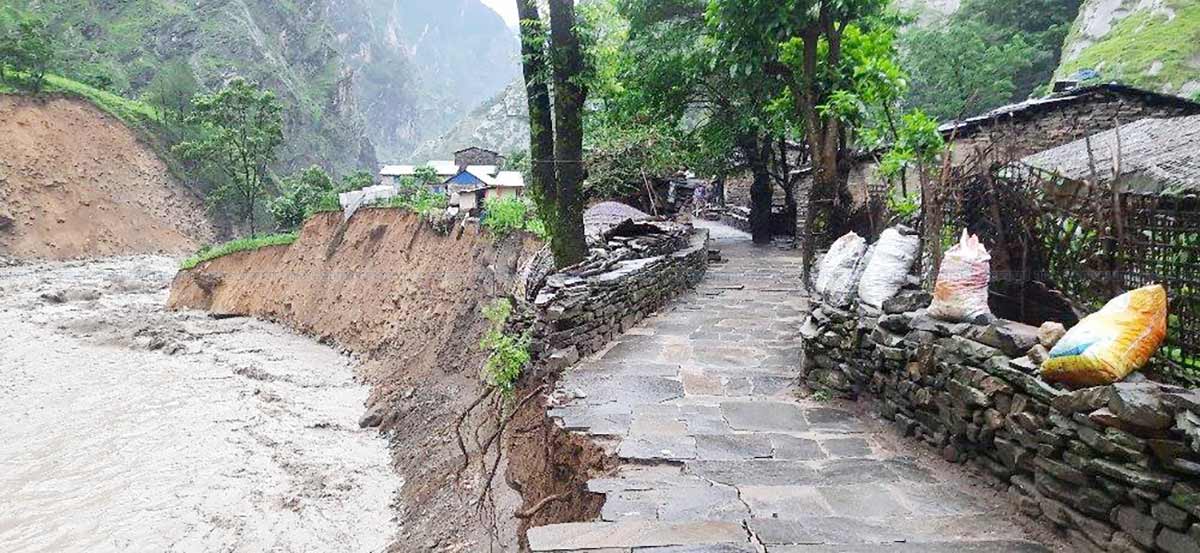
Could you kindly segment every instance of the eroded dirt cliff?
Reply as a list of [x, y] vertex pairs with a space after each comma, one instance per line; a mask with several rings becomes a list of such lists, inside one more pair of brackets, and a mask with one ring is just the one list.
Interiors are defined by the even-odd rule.
[[[393, 551], [488, 551], [494, 529], [501, 533], [496, 542], [514, 549], [516, 525], [503, 514], [516, 511], [522, 499], [507, 487], [504, 473], [496, 477], [498, 524], [493, 528], [491, 517], [477, 517], [479, 477], [474, 465], [459, 477], [462, 463], [454, 430], [457, 416], [481, 394], [479, 371], [485, 357], [478, 344], [487, 324], [481, 309], [495, 298], [509, 295], [523, 261], [542, 246], [534, 239], [514, 236], [498, 243], [475, 227], [455, 228], [448, 237], [439, 234], [415, 215], [392, 209], [363, 209], [344, 225], [338, 212], [310, 218], [295, 244], [233, 254], [207, 262], [176, 276], [169, 303], [173, 309], [193, 308], [228, 314], [243, 314], [277, 321], [360, 354], [364, 361], [362, 375], [374, 388], [363, 423], [378, 426], [392, 437], [394, 466], [406, 481], [397, 503], [400, 514], [400, 538], [393, 546]], [[467, 443], [487, 437], [489, 430], [475, 431], [480, 421], [472, 420], [465, 425]]]
[[172, 177], [165, 163], [125, 125], [86, 102], [62, 97], [33, 98], [15, 95], [0, 95], [0, 257], [61, 260], [141, 253], [182, 253], [196, 249], [197, 244], [211, 239], [212, 230], [205, 216], [204, 201]]

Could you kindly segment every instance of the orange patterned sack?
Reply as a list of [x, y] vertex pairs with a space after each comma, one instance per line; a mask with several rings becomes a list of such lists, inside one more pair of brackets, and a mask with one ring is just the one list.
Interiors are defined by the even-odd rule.
[[990, 255], [975, 235], [970, 235], [964, 228], [960, 241], [947, 251], [942, 261], [934, 289], [933, 300], [928, 310], [929, 315], [938, 319], [957, 322], [987, 323], [994, 319], [988, 305], [990, 272]]
[[1167, 297], [1165, 289], [1160, 285], [1153, 285], [1128, 292], [1111, 300], [1099, 311], [1088, 316], [1073, 328], [1054, 346], [1042, 367], [1042, 375], [1045, 380], [1079, 386], [1107, 385], [1121, 380], [1142, 367], [1157, 350], [1165, 338], [1167, 321]]

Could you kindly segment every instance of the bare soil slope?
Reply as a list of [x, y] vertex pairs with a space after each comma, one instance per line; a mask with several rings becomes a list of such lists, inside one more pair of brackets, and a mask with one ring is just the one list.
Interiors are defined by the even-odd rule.
[[212, 230], [205, 216], [203, 201], [176, 180], [160, 158], [119, 121], [82, 100], [60, 97], [36, 98], [14, 95], [0, 95], [0, 256], [24, 259], [67, 259], [139, 253], [180, 253], [194, 250], [200, 242], [211, 240]]
[[[367, 417], [392, 436], [394, 465], [406, 482], [399, 499], [401, 536], [393, 551], [487, 551], [488, 524], [472, 515], [477, 494], [470, 470], [464, 482], [454, 478], [462, 462], [454, 432], [457, 416], [480, 395], [479, 370], [485, 356], [477, 344], [486, 327], [481, 308], [494, 298], [509, 294], [519, 274], [520, 262], [541, 247], [535, 240], [512, 237], [498, 244], [475, 228], [455, 229], [450, 236], [439, 235], [415, 215], [392, 209], [362, 209], [344, 226], [339, 213], [322, 214], [307, 221], [296, 243], [229, 255], [202, 264], [176, 276], [169, 303], [172, 308], [191, 308], [277, 320], [327, 341], [334, 341], [365, 357], [364, 376], [374, 386]], [[500, 499], [499, 511], [513, 512], [520, 500], [502, 484], [498, 488], [510, 495]], [[511, 543], [517, 537], [510, 523], [500, 541]]]

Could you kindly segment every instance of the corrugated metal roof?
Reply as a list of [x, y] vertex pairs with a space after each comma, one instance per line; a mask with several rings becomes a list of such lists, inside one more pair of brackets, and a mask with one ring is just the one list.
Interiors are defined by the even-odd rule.
[[409, 165], [388, 165], [383, 167], [380, 172], [380, 176], [412, 176], [415, 172], [415, 166]]
[[501, 171], [495, 176], [493, 184], [496, 186], [505, 187], [524, 187], [525, 185], [523, 174], [518, 171]]
[[[1118, 179], [1133, 191], [1150, 193], [1191, 194], [1200, 192], [1200, 115], [1174, 118], [1147, 118], [1027, 157], [1022, 160], [1024, 164], [1072, 180], [1083, 181], [1091, 179], [1093, 162], [1098, 183], [1108, 183]], [[1119, 139], [1120, 175], [1116, 175], [1114, 160], [1117, 156]], [[1089, 142], [1093, 161], [1089, 161]]]

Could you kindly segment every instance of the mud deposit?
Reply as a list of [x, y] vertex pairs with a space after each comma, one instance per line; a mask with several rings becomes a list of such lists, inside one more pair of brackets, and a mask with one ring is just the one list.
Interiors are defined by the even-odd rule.
[[0, 518], [0, 549], [7, 552], [184, 551], [379, 551], [395, 540], [394, 496], [403, 483], [390, 468], [387, 444], [376, 432], [357, 428], [369, 388], [355, 380], [355, 361], [277, 325], [245, 318], [215, 319], [198, 312], [167, 312], [163, 308], [176, 262], [162, 257], [135, 257], [92, 262], [0, 268]]

